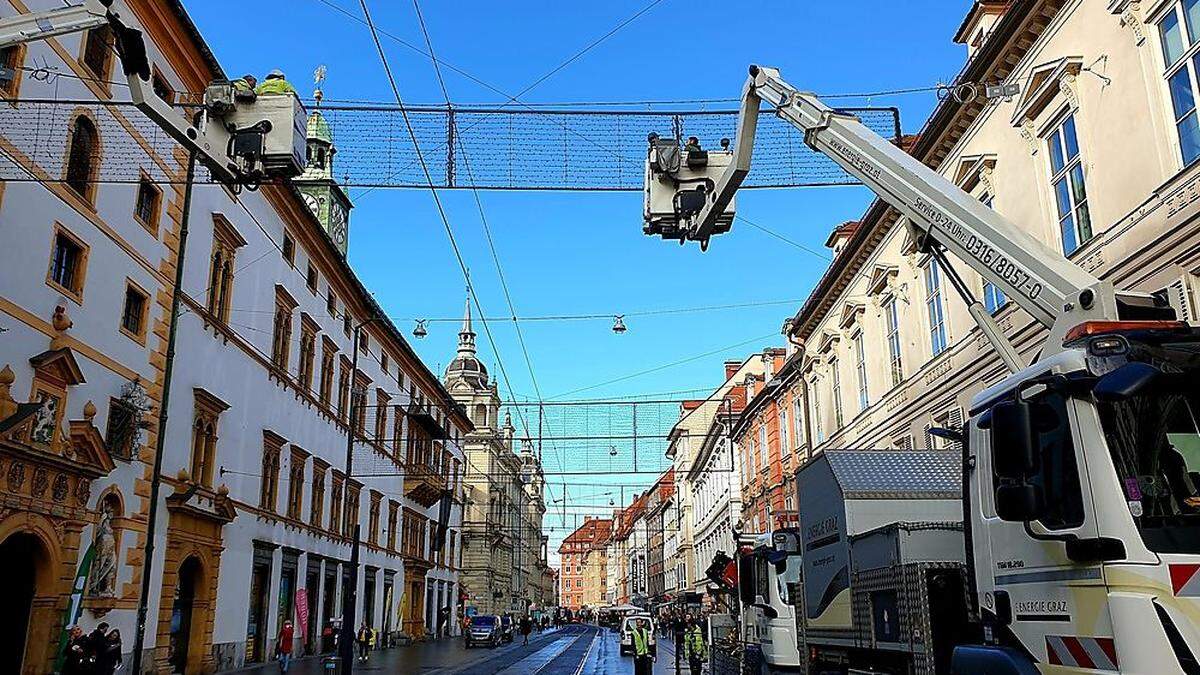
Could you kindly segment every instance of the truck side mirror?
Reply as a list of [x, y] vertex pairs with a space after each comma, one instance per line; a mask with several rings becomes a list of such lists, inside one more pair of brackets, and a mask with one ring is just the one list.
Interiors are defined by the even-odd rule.
[[996, 404], [991, 411], [991, 442], [995, 474], [1001, 478], [1018, 481], [1024, 481], [1037, 473], [1038, 465], [1037, 446], [1031, 418], [1031, 405], [1024, 401], [1007, 401]]
[[1039, 486], [1027, 483], [1019, 483], [996, 487], [995, 496], [997, 514], [1001, 520], [1012, 522], [1029, 522], [1037, 520], [1044, 514], [1044, 501], [1042, 492]]

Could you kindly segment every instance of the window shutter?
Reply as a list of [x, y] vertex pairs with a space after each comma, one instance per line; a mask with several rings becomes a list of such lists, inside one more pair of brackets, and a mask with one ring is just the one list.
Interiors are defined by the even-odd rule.
[[936, 441], [937, 439], [932, 435], [931, 430], [934, 424], [930, 423], [926, 423], [923, 428], [924, 436], [925, 448], [930, 450], [937, 449]]
[[907, 434], [894, 441], [895, 447], [900, 450], [909, 451], [913, 450], [913, 438], [911, 434]]

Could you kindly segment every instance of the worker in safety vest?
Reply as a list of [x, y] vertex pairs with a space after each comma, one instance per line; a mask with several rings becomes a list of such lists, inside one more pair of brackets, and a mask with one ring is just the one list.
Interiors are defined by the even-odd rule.
[[255, 92], [255, 88], [257, 84], [257, 78], [249, 73], [232, 82], [235, 99], [239, 101], [254, 101], [257, 96]]
[[654, 659], [650, 650], [650, 633], [648, 622], [644, 620], [637, 620], [631, 630], [631, 635], [634, 651], [634, 675], [652, 675]]
[[684, 655], [688, 662], [692, 675], [701, 675], [703, 664], [707, 657], [707, 648], [702, 630], [696, 621], [689, 616], [683, 642]]
[[284, 73], [280, 69], [275, 69], [270, 72], [262, 83], [258, 85], [255, 91], [257, 95], [274, 95], [291, 93], [295, 93], [294, 87], [288, 82]]

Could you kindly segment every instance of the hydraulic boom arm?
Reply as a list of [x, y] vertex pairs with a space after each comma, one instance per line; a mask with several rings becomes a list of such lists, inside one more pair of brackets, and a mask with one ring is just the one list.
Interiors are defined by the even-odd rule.
[[[1125, 318], [1149, 318], [1136, 314], [1156, 305], [1151, 295], [1115, 292], [1110, 284], [1099, 280], [887, 140], [870, 130], [854, 117], [829, 108], [812, 94], [798, 91], [782, 80], [777, 69], [753, 66], [744, 89], [733, 160], [708, 196], [708, 202], [692, 222], [687, 238], [706, 242], [720, 215], [749, 171], [759, 109], [763, 102], [774, 107], [777, 115], [804, 131], [806, 144], [832, 159], [908, 218], [923, 249], [942, 247], [964, 261], [1045, 326], [1052, 330], [1046, 347], [1053, 352], [1068, 329], [1084, 321]], [[988, 317], [975, 316], [992, 339], [994, 328]]]

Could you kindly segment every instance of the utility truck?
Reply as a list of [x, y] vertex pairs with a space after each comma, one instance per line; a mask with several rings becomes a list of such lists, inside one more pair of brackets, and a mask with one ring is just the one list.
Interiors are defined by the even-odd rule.
[[[1011, 374], [972, 399], [965, 429], [940, 431], [963, 443], [962, 493], [963, 537], [969, 574], [968, 603], [981, 628], [979, 641], [964, 638], [953, 653], [952, 672], [964, 675], [1115, 672], [1153, 674], [1200, 673], [1200, 393], [1200, 331], [1182, 321], [1167, 292], [1120, 291], [1082, 269], [859, 122], [786, 83], [774, 68], [753, 66], [744, 88], [736, 138], [721, 162], [688, 162], [687, 182], [677, 180], [661, 139], [650, 144], [646, 165], [645, 233], [703, 245], [734, 221], [733, 196], [749, 170], [758, 115], [763, 104], [804, 133], [805, 144], [831, 158], [903, 214], [919, 248], [936, 259]], [[1034, 363], [1025, 364], [949, 262], [948, 253], [977, 271], [1048, 329], [1046, 339]]]
[[799, 672], [802, 664], [798, 646], [796, 627], [801, 568], [800, 531], [796, 528], [783, 528], [770, 533], [756, 535], [752, 542], [741, 547], [738, 556], [738, 589], [741, 608], [741, 640], [744, 647], [746, 664], [756, 664], [759, 672]]

